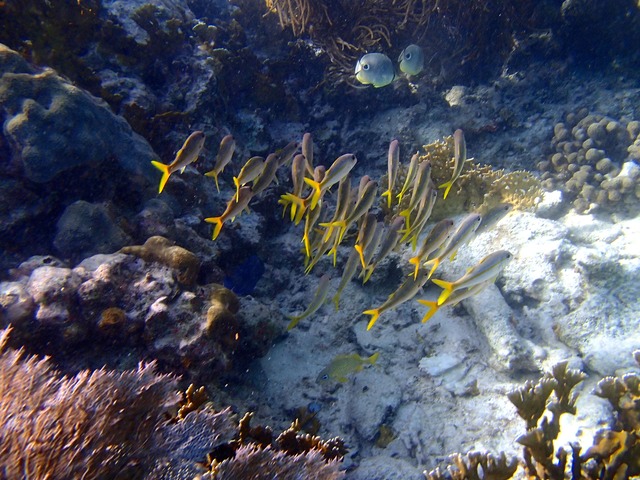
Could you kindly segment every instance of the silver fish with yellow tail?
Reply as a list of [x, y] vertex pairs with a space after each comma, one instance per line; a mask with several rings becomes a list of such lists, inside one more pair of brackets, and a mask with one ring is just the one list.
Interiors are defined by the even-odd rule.
[[439, 189], [446, 188], [443, 197], [445, 200], [453, 184], [459, 177], [463, 169], [465, 162], [473, 160], [472, 158], [467, 159], [467, 154], [466, 143], [463, 131], [461, 129], [457, 129], [454, 133], [454, 168], [451, 180], [438, 186]]
[[213, 170], [205, 173], [205, 176], [213, 177], [215, 182], [217, 191], [220, 192], [218, 179], [219, 175], [223, 173], [225, 167], [228, 165], [232, 158], [235, 148], [235, 141], [232, 135], [226, 135], [220, 142], [219, 148]]
[[240, 187], [237, 198], [235, 194], [228, 203], [226, 208], [222, 215], [218, 217], [209, 217], [204, 219], [205, 222], [215, 224], [212, 239], [215, 240], [219, 234], [225, 221], [235, 218], [238, 215], [247, 207], [250, 201], [253, 196], [253, 192], [249, 186]]
[[204, 145], [205, 139], [205, 134], [201, 131], [195, 131], [187, 138], [182, 147], [177, 153], [175, 158], [171, 164], [167, 165], [157, 161], [150, 161], [154, 166], [162, 172], [162, 176], [159, 185], [158, 193], [162, 192], [171, 174], [178, 170], [184, 171], [186, 166], [196, 161]]
[[330, 286], [330, 276], [326, 274], [321, 277], [321, 278], [313, 298], [306, 310], [302, 314], [295, 316], [290, 316], [290, 322], [287, 327], [287, 331], [293, 329], [302, 319], [306, 318], [316, 312], [325, 302]]
[[393, 140], [390, 144], [388, 154], [388, 170], [387, 175], [388, 185], [388, 189], [381, 194], [382, 198], [387, 197], [387, 207], [391, 209], [393, 190], [395, 184], [399, 166], [399, 144], [398, 140]]
[[471, 287], [454, 291], [441, 305], [437, 301], [433, 301], [418, 299], [418, 302], [423, 305], [429, 307], [429, 309], [422, 319], [422, 323], [426, 323], [431, 318], [435, 315], [440, 308], [448, 306], [454, 306], [461, 302], [461, 301], [476, 295], [486, 289], [489, 285], [493, 284], [495, 279], [490, 279]]

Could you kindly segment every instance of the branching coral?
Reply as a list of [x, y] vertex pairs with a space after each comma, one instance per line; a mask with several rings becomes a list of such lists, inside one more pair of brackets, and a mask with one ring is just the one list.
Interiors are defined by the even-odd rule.
[[4, 478], [141, 478], [143, 472], [151, 467], [158, 452], [158, 427], [163, 421], [166, 402], [177, 402], [178, 397], [173, 393], [176, 381], [165, 375], [158, 375], [153, 365], [141, 365], [137, 370], [118, 373], [105, 370], [83, 371], [72, 377], [62, 377], [51, 369], [49, 361], [25, 356], [22, 351], [9, 350], [6, 346], [8, 329], [0, 333], [0, 471]]
[[[542, 193], [539, 181], [534, 175], [526, 171], [506, 172], [502, 169], [496, 170], [489, 165], [482, 165], [470, 160], [465, 165], [461, 174], [454, 184], [446, 201], [436, 202], [431, 219], [436, 220], [474, 210], [484, 213], [502, 202], [510, 203], [516, 209], [524, 210], [534, 208]], [[420, 162], [431, 161], [431, 174], [433, 181], [436, 186], [443, 184], [451, 178], [454, 166], [454, 137], [450, 136], [424, 146], [424, 154], [420, 156]], [[399, 174], [399, 184], [403, 183], [407, 168], [401, 164]], [[407, 207], [404, 203], [398, 207], [398, 211]], [[382, 184], [386, 181], [383, 177]]]
[[[614, 424], [597, 432], [592, 445], [581, 456], [581, 446], [576, 442], [570, 443], [570, 451], [556, 445], [560, 428], [560, 418], [564, 413], [576, 414], [576, 386], [587, 376], [582, 372], [568, 368], [567, 362], [561, 362], [555, 366], [536, 383], [528, 382], [507, 395], [516, 408], [519, 416], [525, 420], [528, 431], [516, 440], [524, 447], [520, 463], [529, 479], [565, 479], [569, 474], [571, 479], [623, 479], [640, 475], [640, 375], [628, 374], [621, 377], [607, 377], [599, 382], [595, 394], [608, 400], [614, 409], [616, 418]], [[425, 474], [429, 480], [451, 479], [510, 478], [516, 471], [517, 461], [502, 454], [496, 458], [486, 453], [473, 452], [466, 455], [454, 454], [449, 459], [454, 463], [443, 472], [440, 468]], [[640, 350], [633, 353], [636, 360], [640, 365]]]

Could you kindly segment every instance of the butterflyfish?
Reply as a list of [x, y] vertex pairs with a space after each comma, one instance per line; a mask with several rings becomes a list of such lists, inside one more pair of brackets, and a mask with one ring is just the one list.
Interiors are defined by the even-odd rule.
[[400, 71], [409, 76], [414, 76], [419, 74], [424, 69], [424, 53], [422, 48], [415, 44], [411, 44], [402, 51], [398, 59]]
[[247, 207], [249, 202], [253, 196], [253, 192], [249, 186], [240, 187], [236, 201], [236, 196], [235, 194], [228, 203], [226, 208], [222, 215], [218, 217], [209, 217], [204, 219], [205, 222], [214, 224], [214, 229], [212, 239], [215, 240], [219, 234], [225, 221], [232, 219], [243, 211]]
[[224, 168], [229, 164], [235, 150], [235, 141], [232, 135], [227, 135], [221, 140], [213, 170], [205, 173], [206, 176], [213, 177], [215, 182], [217, 191], [220, 192], [218, 180], [219, 175], [223, 172]]
[[432, 267], [427, 278], [430, 278], [444, 258], [448, 256], [454, 257], [458, 249], [472, 238], [480, 224], [483, 218], [477, 213], [471, 213], [466, 216], [460, 224], [447, 243], [443, 245], [437, 253], [435, 258], [431, 259], [424, 263], [424, 266], [432, 265]]
[[287, 331], [293, 329], [299, 322], [301, 320], [315, 313], [325, 302], [330, 286], [330, 276], [326, 274], [321, 277], [321, 278], [313, 298], [306, 310], [301, 314], [297, 316], [290, 316], [290, 322], [287, 327]]
[[379, 356], [379, 351], [368, 357], [362, 357], [355, 353], [348, 355], [338, 355], [331, 361], [329, 365], [320, 372], [316, 380], [319, 383], [327, 382], [332, 380], [343, 383], [347, 381], [349, 375], [361, 371], [366, 364], [374, 365]]
[[393, 140], [390, 144], [388, 154], [388, 170], [387, 175], [388, 185], [388, 189], [382, 193], [382, 197], [387, 197], [387, 207], [391, 209], [393, 191], [399, 167], [399, 144], [398, 140]]
[[505, 250], [500, 250], [492, 253], [486, 256], [476, 265], [468, 269], [466, 273], [459, 279], [451, 282], [436, 279], [432, 279], [433, 283], [444, 289], [438, 299], [438, 305], [442, 305], [453, 292], [464, 288], [468, 288], [488, 280], [496, 278], [512, 258], [512, 254]]
[[454, 133], [453, 137], [454, 139], [454, 168], [451, 180], [442, 184], [437, 188], [445, 188], [445, 190], [443, 198], [446, 199], [449, 192], [453, 184], [459, 177], [463, 169], [465, 162], [473, 159], [467, 159], [466, 143], [463, 131], [461, 129], [457, 129]]
[[424, 285], [427, 281], [427, 277], [425, 274], [421, 274], [415, 279], [411, 277], [405, 280], [395, 292], [391, 294], [388, 298], [380, 307], [373, 309], [364, 311], [363, 314], [372, 316], [367, 326], [367, 330], [371, 329], [381, 314], [400, 305], [401, 304], [413, 298]]
[[257, 156], [249, 158], [236, 177], [233, 177], [233, 181], [236, 188], [236, 201], [238, 201], [238, 195], [241, 187], [256, 179], [261, 174], [264, 167], [264, 158]]
[[324, 177], [320, 182], [306, 178], [305, 181], [313, 190], [313, 194], [309, 208], [313, 210], [326, 191], [333, 185], [337, 183], [349, 173], [357, 163], [357, 157], [353, 154], [344, 154], [337, 158], [328, 170], [326, 170]]
[[205, 134], [201, 131], [195, 131], [186, 139], [183, 145], [176, 155], [175, 159], [169, 165], [156, 161], [150, 162], [163, 173], [159, 184], [158, 194], [162, 192], [171, 174], [178, 170], [184, 171], [186, 166], [197, 160], [205, 142]]
[[428, 259], [429, 255], [441, 247], [449, 238], [454, 224], [453, 220], [447, 218], [442, 220], [436, 224], [426, 236], [419, 250], [413, 257], [408, 260], [410, 264], [414, 265], [414, 270], [413, 275], [415, 279], [418, 275], [420, 264]]
[[395, 79], [395, 73], [393, 63], [387, 55], [380, 53], [368, 53], [359, 59], [355, 68], [355, 75], [357, 80], [364, 85], [372, 85], [377, 88], [389, 85]]

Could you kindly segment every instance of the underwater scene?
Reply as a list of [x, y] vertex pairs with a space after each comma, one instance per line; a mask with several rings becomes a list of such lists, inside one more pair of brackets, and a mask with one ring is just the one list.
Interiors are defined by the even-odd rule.
[[400, 480], [615, 479], [640, 478], [640, 1], [629, 0], [0, 0], [0, 479]]

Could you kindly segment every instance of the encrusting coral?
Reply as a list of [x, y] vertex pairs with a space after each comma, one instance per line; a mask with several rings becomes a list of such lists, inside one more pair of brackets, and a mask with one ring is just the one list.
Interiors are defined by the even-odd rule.
[[191, 252], [179, 246], [174, 245], [172, 241], [160, 236], [151, 236], [143, 245], [129, 246], [123, 247], [119, 253], [131, 254], [150, 262], [158, 262], [178, 271], [177, 278], [179, 282], [186, 285], [190, 285], [194, 284], [199, 272], [200, 266], [200, 262], [197, 256]]
[[[528, 430], [516, 440], [523, 446], [523, 458], [507, 457], [503, 452], [497, 458], [486, 452], [473, 452], [466, 455], [456, 454], [449, 457], [449, 461], [454, 463], [444, 471], [438, 468], [424, 475], [430, 480], [439, 480], [447, 478], [456, 480], [488, 478], [501, 479], [511, 478], [520, 464], [528, 479], [566, 479], [568, 474], [573, 479], [623, 479], [640, 475], [640, 375], [631, 373], [618, 377], [606, 377], [598, 383], [595, 394], [608, 400], [615, 413], [615, 422], [597, 432], [592, 445], [581, 455], [582, 447], [576, 442], [570, 443], [570, 452], [563, 447], [556, 447], [562, 415], [567, 413], [575, 415], [577, 395], [574, 389], [586, 376], [583, 372], [568, 368], [567, 362], [561, 362], [555, 366], [537, 382], [528, 382], [507, 395], [525, 422]], [[633, 353], [636, 362], [640, 365], [640, 350]], [[482, 476], [478, 473], [481, 466]]]

